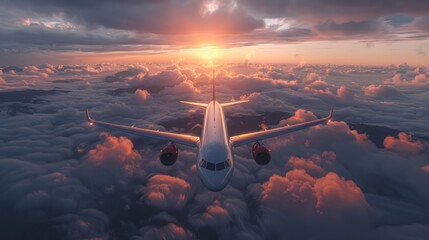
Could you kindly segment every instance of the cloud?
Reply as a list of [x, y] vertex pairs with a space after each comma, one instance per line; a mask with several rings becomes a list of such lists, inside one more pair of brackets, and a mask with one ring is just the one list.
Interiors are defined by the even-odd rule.
[[378, 86], [371, 84], [371, 85], [364, 87], [363, 90], [366, 96], [374, 97], [379, 98], [391, 98], [399, 96], [399, 93], [395, 88], [387, 86], [379, 85]]
[[[397, 0], [391, 0], [381, 3], [362, 2], [354, 0], [346, 3], [339, 1], [316, 1], [296, 3], [292, 1], [268, 1], [263, 4], [257, 1], [235, 1], [231, 0], [215, 1], [182, 1], [178, 0], [162, 1], [124, 1], [112, 0], [101, 2], [95, 1], [87, 2], [50, 1], [20, 0], [18, 1], [5, 1], [0, 20], [3, 24], [0, 30], [0, 46], [4, 49], [3, 56], [11, 56], [20, 64], [19, 54], [23, 54], [27, 57], [35, 55], [46, 58], [45, 53], [76, 52], [145, 52], [149, 54], [160, 53], [197, 44], [194, 36], [199, 35], [197, 43], [211, 43], [227, 47], [255, 45], [259, 44], [343, 40], [366, 40], [406, 41], [410, 38], [424, 39], [427, 28], [426, 23], [428, 4], [421, 0], [414, 0], [406, 4]], [[283, 28], [265, 24], [266, 19], [276, 19], [281, 22]]]
[[[178, 1], [149, 1], [139, 2], [131, 1], [125, 2], [113, 1], [103, 2], [103, 4], [90, 4], [80, 1], [70, 4], [66, 2], [58, 2], [46, 1], [39, 3], [31, 1], [24, 1], [36, 11], [47, 15], [58, 12], [62, 12], [68, 18], [79, 24], [85, 25], [89, 27], [102, 26], [107, 28], [159, 34], [182, 34], [205, 33], [218, 33], [233, 34], [247, 32], [264, 26], [264, 22], [249, 15], [244, 9], [237, 5], [233, 6], [226, 4], [220, 4], [216, 10], [207, 14], [203, 12], [206, 7], [205, 2], [195, 1], [186, 2]], [[109, 18], [113, 13], [117, 16], [122, 16], [117, 18]], [[151, 21], [155, 17], [159, 17], [160, 21]]]
[[285, 120], [281, 120], [279, 124], [280, 126], [291, 125], [304, 122], [307, 121], [309, 121], [317, 119], [317, 118], [311, 111], [307, 111], [302, 109], [298, 109], [294, 114], [295, 115]]
[[345, 100], [349, 100], [349, 101], [354, 99], [355, 95], [355, 92], [351, 90], [345, 86], [341, 86], [337, 91], [337, 95], [341, 98]]
[[158, 228], [154, 226], [149, 226], [142, 228], [138, 231], [140, 236], [133, 236], [132, 238], [133, 240], [148, 239], [181, 239], [179, 240], [193, 239], [193, 233], [188, 230], [187, 230], [181, 226], [177, 225], [173, 223], [170, 223]]
[[322, 156], [316, 154], [311, 156], [309, 159], [305, 158], [293, 156], [289, 158], [286, 165], [291, 167], [291, 170], [296, 169], [302, 169], [306, 171], [309, 175], [314, 176], [323, 176], [327, 173], [326, 172], [322, 167], [322, 165], [327, 164], [332, 164], [334, 160], [335, 162], [336, 156], [334, 152], [324, 152], [320, 155]]
[[334, 21], [327, 21], [316, 26], [315, 26], [314, 30], [322, 35], [330, 36], [329, 38], [341, 37], [348, 38], [356, 38], [360, 36], [367, 38], [372, 35], [380, 35], [384, 33], [383, 21], [375, 20], [371, 20], [369, 21], [356, 22], [352, 21], [348, 22], [339, 24]]
[[150, 93], [146, 90], [138, 89], [134, 92], [135, 97], [139, 102], [143, 102], [147, 101], [150, 97]]
[[384, 81], [385, 84], [389, 84], [397, 86], [420, 86], [424, 87], [429, 86], [429, 78], [426, 74], [422, 74], [414, 75], [416, 76], [412, 79], [401, 79], [402, 75], [400, 74], [396, 74], [390, 79], [388, 79]]
[[181, 178], [164, 175], [155, 175], [148, 180], [148, 184], [146, 188], [141, 189], [142, 193], [144, 193], [144, 201], [150, 206], [151, 206], [166, 210], [170, 209], [177, 210], [183, 209], [188, 200], [190, 192], [190, 184]]
[[417, 154], [425, 152], [429, 150], [429, 145], [420, 141], [416, 141], [412, 139], [411, 135], [410, 135], [406, 133], [402, 132], [398, 134], [397, 138], [392, 136], [389, 136], [384, 139], [384, 147], [389, 150], [392, 151], [405, 155], [413, 154]]
[[[87, 159], [91, 164], [98, 165], [107, 164], [110, 162], [114, 164], [122, 164], [128, 161], [132, 162], [136, 162], [141, 160], [141, 156], [133, 150], [133, 143], [129, 139], [122, 137], [117, 138], [106, 133], [101, 133], [101, 137], [105, 140], [102, 144], [98, 144], [95, 149], [89, 150]], [[127, 166], [124, 166], [124, 170], [128, 171], [129, 170]]]
[[427, 32], [429, 32], [429, 26], [428, 22], [429, 20], [429, 16], [420, 16], [422, 17], [417, 17], [413, 23], [414, 25], [422, 31]]
[[[222, 192], [210, 193], [200, 181], [195, 166], [196, 150], [179, 145], [179, 160], [170, 168], [159, 163], [159, 151], [167, 143], [149, 140], [119, 132], [101, 133], [102, 129], [90, 127], [85, 120], [84, 109], [91, 109], [93, 118], [116, 123], [191, 134], [193, 126], [202, 123], [203, 111], [183, 106], [176, 100], [209, 101], [211, 92], [210, 69], [201, 66], [152, 64], [129, 66], [109, 64], [103, 65], [36, 65], [24, 69], [38, 71], [31, 75], [18, 71], [12, 76], [4, 72], [2, 76], [8, 80], [7, 87], [26, 78], [31, 84], [22, 89], [7, 90], [0, 94], [0, 177], [0, 224], [0, 239], [78, 239], [93, 238], [142, 239], [151, 238], [214, 239], [258, 239], [277, 238], [306, 239], [310, 238], [331, 239], [425, 238], [429, 233], [428, 188], [424, 183], [429, 181], [426, 137], [428, 112], [423, 107], [427, 100], [421, 86], [409, 86], [400, 92], [407, 97], [395, 98], [395, 104], [386, 104], [387, 100], [379, 101], [359, 90], [368, 85], [371, 81], [403, 69], [408, 80], [427, 73], [427, 69], [402, 66], [392, 67], [330, 66], [307, 65], [299, 67], [250, 64], [248, 73], [234, 65], [219, 66], [218, 98], [222, 103], [233, 99], [250, 99], [250, 103], [224, 109], [230, 133], [259, 130], [261, 122], [271, 127], [314, 119], [327, 113], [330, 105], [336, 105], [335, 121], [262, 142], [271, 149], [272, 162], [264, 167], [258, 166], [251, 157], [250, 145], [233, 148], [235, 168], [232, 180]], [[315, 73], [328, 84], [321, 90], [336, 92], [328, 97], [317, 92], [307, 91], [303, 82], [310, 73]], [[142, 104], [136, 100], [139, 90], [150, 92], [150, 98]], [[334, 76], [324, 78], [327, 68], [342, 74], [340, 83]], [[386, 141], [386, 145], [377, 146], [371, 141], [378, 138]], [[49, 73], [47, 78], [36, 77], [39, 72]], [[348, 90], [353, 91], [354, 98], [350, 97]], [[291, 81], [296, 81], [293, 86], [287, 86]]]
[[61, 232], [62, 234], [61, 238], [68, 239], [102, 238], [107, 238], [106, 229], [108, 228], [109, 220], [109, 216], [102, 212], [96, 209], [85, 209], [76, 214], [69, 214], [59, 217], [54, 220], [54, 232]]

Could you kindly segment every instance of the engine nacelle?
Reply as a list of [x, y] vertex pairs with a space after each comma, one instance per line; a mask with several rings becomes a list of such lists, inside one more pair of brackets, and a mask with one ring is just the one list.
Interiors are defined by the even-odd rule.
[[265, 165], [269, 163], [271, 159], [271, 155], [270, 154], [269, 149], [262, 145], [258, 142], [257, 142], [253, 144], [252, 148], [252, 152], [253, 158], [257, 164], [261, 165]]
[[166, 166], [170, 166], [174, 164], [176, 161], [178, 157], [178, 149], [176, 145], [177, 144], [172, 143], [164, 148], [160, 151], [160, 160], [162, 164]]

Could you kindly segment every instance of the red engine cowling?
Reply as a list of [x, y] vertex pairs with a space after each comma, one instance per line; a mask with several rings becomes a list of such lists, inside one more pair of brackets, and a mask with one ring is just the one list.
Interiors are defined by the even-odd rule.
[[265, 165], [269, 163], [271, 159], [271, 155], [270, 154], [269, 149], [262, 145], [258, 142], [257, 142], [253, 144], [252, 149], [252, 154], [254, 159], [257, 164], [261, 165]]
[[172, 143], [164, 148], [160, 151], [160, 160], [162, 164], [166, 166], [170, 166], [174, 164], [176, 161], [178, 157], [178, 149], [176, 145], [177, 144]]

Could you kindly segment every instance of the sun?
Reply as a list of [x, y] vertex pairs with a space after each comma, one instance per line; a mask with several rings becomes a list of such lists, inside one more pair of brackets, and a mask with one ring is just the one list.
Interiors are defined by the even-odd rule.
[[218, 58], [219, 57], [220, 49], [219, 47], [213, 46], [209, 46], [205, 47], [197, 48], [196, 51], [197, 55], [201, 58], [205, 60], [212, 61]]
[[210, 65], [214, 63], [214, 61], [218, 60], [221, 56], [222, 50], [220, 47], [216, 46], [203, 46], [205, 47], [194, 48], [186, 50], [185, 52], [192, 55], [201, 61], [208, 63]]

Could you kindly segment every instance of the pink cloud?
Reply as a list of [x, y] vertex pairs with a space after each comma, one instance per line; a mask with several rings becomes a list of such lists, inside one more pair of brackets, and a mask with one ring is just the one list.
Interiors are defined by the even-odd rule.
[[365, 206], [366, 204], [365, 198], [360, 188], [351, 180], [345, 180], [344, 178], [340, 178], [336, 173], [330, 171], [326, 176], [321, 178], [316, 181], [313, 190], [315, 195], [317, 199], [316, 207], [317, 211], [321, 214], [328, 214], [332, 212], [340, 212], [346, 209], [360, 208]]
[[384, 139], [384, 147], [389, 150], [392, 151], [405, 155], [410, 154], [417, 154], [422, 153], [428, 150], [429, 148], [429, 144], [421, 142], [422, 141], [416, 141], [412, 139], [411, 135], [408, 134], [403, 132], [400, 132], [396, 138], [392, 136], [389, 136]]
[[364, 208], [366, 204], [365, 198], [361, 190], [353, 181], [344, 179], [333, 172], [329, 172], [323, 177], [319, 178], [315, 178], [307, 174], [305, 170], [298, 169], [287, 172], [284, 176], [274, 175], [270, 177], [268, 181], [262, 184], [262, 190], [261, 195], [262, 203], [267, 206], [287, 213], [314, 214], [319, 214], [334, 215], [339, 214], [348, 209]]
[[271, 176], [268, 181], [262, 184], [262, 194], [261, 192], [262, 202], [266, 205], [281, 210], [285, 212], [292, 211], [300, 212], [301, 210], [305, 212], [312, 211], [312, 207], [316, 206], [317, 200], [313, 193], [313, 187], [316, 181], [316, 180], [305, 172], [305, 170], [300, 169], [298, 170], [293, 170], [286, 173], [284, 177], [276, 174]]
[[320, 76], [316, 73], [312, 73], [314, 72], [307, 74], [306, 78], [303, 81], [303, 83], [308, 84], [318, 81], [321, 81], [322, 80]]
[[324, 152], [320, 155], [316, 155], [318, 154], [313, 155], [309, 158], [298, 157], [294, 156], [290, 157], [287, 162], [287, 166], [289, 166], [293, 168], [294, 169], [302, 169], [306, 171], [308, 173], [313, 176], [322, 176], [326, 174], [326, 172], [321, 166], [322, 162], [331, 165], [336, 158], [336, 154], [333, 152]]
[[180, 178], [166, 175], [155, 175], [149, 179], [147, 186], [144, 191], [145, 193], [145, 202], [150, 205], [163, 209], [182, 209], [187, 201], [190, 188], [190, 184], [186, 181]]
[[162, 94], [174, 96], [182, 96], [187, 94], [191, 94], [200, 93], [200, 90], [196, 87], [194, 85], [192, 81], [190, 80], [185, 80], [180, 83], [176, 85], [171, 87], [167, 87], [160, 92], [160, 94]]
[[387, 98], [394, 97], [399, 95], [399, 93], [395, 88], [387, 86], [380, 85], [378, 86], [372, 84], [368, 86], [363, 88], [364, 93], [366, 96], [375, 97]]
[[121, 167], [124, 172], [128, 174], [132, 174], [139, 169], [140, 163], [142, 159], [139, 153], [133, 149], [133, 143], [128, 139], [124, 137], [120, 137], [118, 138], [109, 134], [103, 131], [100, 135], [104, 140], [104, 142], [100, 144], [97, 144], [95, 149], [90, 150], [87, 155], [87, 161], [97, 166], [108, 164], [117, 165]]
[[298, 109], [292, 117], [280, 121], [279, 126], [283, 126], [295, 124], [303, 122], [317, 119], [317, 115], [316, 117], [311, 111], [307, 111], [302, 109]]
[[151, 95], [150, 94], [147, 90], [137, 89], [134, 94], [135, 98], [140, 102], [144, 102], [148, 100], [149, 99]]
[[400, 74], [396, 74], [390, 79], [385, 80], [384, 83], [399, 86], [429, 86], [429, 77], [425, 74], [420, 73], [422, 74], [418, 74], [412, 79], [401, 79], [402, 75]]
[[207, 220], [211, 218], [222, 217], [220, 218], [226, 217], [229, 215], [228, 210], [221, 206], [221, 204], [219, 200], [215, 200], [213, 204], [207, 207], [206, 211], [203, 216], [204, 216]]
[[355, 96], [355, 95], [354, 91], [350, 90], [349, 88], [345, 86], [341, 86], [337, 91], [337, 95], [341, 98], [345, 100], [353, 100]]

